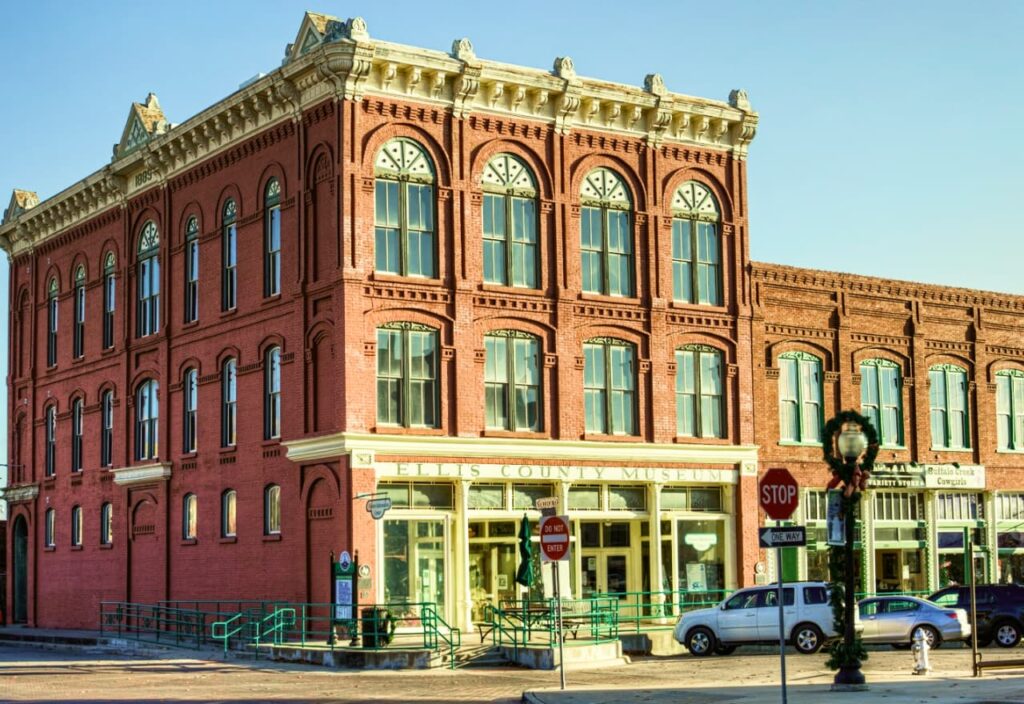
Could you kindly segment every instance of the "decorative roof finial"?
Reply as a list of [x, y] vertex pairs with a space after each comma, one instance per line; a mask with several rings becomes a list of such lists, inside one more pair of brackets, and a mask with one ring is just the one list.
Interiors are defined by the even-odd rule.
[[644, 90], [655, 95], [662, 96], [667, 94], [667, 90], [662, 75], [657, 73], [647, 74], [644, 80]]
[[732, 107], [746, 111], [751, 111], [751, 105], [748, 98], [747, 93], [744, 89], [733, 89], [729, 95], [729, 103]]
[[354, 17], [347, 20], [346, 33], [350, 39], [359, 41], [369, 39], [367, 24], [365, 20], [361, 17]]
[[554, 71], [557, 76], [569, 80], [576, 78], [576, 74], [571, 57], [565, 56], [567, 57], [557, 57], [554, 62]]
[[453, 57], [463, 61], [471, 61], [476, 59], [475, 51], [471, 42], [468, 38], [462, 38], [453, 41], [451, 52]]

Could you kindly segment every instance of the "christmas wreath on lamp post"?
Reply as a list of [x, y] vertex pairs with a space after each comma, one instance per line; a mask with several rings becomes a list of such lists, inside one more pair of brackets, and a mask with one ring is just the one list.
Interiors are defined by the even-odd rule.
[[868, 657], [859, 636], [854, 629], [854, 611], [856, 607], [854, 557], [855, 524], [858, 505], [862, 495], [867, 489], [869, 477], [878, 453], [878, 439], [877, 432], [870, 420], [853, 410], [847, 410], [840, 413], [826, 423], [824, 430], [823, 454], [833, 476], [826, 488], [841, 490], [841, 510], [845, 525], [845, 544], [841, 546], [833, 545], [829, 547], [830, 586], [835, 631], [843, 638], [832, 642], [828, 667], [837, 670], [833, 686], [861, 688], [865, 681], [860, 669], [862, 660]]

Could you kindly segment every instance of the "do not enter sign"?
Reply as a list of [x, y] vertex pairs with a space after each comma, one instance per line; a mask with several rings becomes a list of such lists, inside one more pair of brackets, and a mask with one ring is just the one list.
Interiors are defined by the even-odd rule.
[[570, 542], [569, 523], [567, 516], [543, 516], [540, 523], [540, 544], [542, 556], [545, 561], [559, 561], [565, 559], [569, 556], [569, 546]]
[[799, 499], [798, 484], [789, 471], [783, 468], [770, 468], [759, 482], [759, 504], [771, 519], [778, 520], [786, 520], [793, 514], [797, 507]]

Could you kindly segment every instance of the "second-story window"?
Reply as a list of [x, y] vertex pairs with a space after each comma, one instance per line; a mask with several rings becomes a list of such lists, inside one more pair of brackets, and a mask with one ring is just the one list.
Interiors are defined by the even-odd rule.
[[931, 366], [929, 373], [929, 388], [932, 446], [939, 449], [966, 449], [970, 447], [967, 390], [967, 369], [951, 364]]
[[237, 536], [236, 512], [237, 508], [237, 492], [229, 489], [222, 494], [221, 519], [221, 537], [228, 538]]
[[222, 310], [227, 311], [235, 308], [237, 304], [237, 207], [234, 200], [230, 199], [224, 204], [222, 216]]
[[707, 187], [695, 181], [688, 181], [675, 192], [672, 202], [672, 240], [673, 298], [677, 301], [700, 304], [721, 305], [721, 274], [719, 228], [720, 215], [717, 203]]
[[159, 304], [160, 282], [159, 249], [159, 235], [157, 227], [151, 220], [144, 225], [139, 241], [138, 250], [138, 299], [137, 322], [138, 336], [142, 337], [157, 333], [159, 328]]
[[183, 497], [182, 522], [182, 538], [185, 540], [195, 540], [197, 536], [197, 525], [198, 515], [197, 498], [195, 494], [189, 493]]
[[537, 288], [538, 280], [536, 185], [532, 172], [520, 158], [509, 154], [499, 154], [489, 161], [482, 174], [483, 202], [483, 238], [484, 282], [526, 288]]
[[100, 535], [100, 543], [103, 545], [111, 545], [113, 542], [113, 508], [111, 503], [107, 502], [101, 506]]
[[79, 472], [82, 470], [83, 416], [83, 401], [79, 398], [72, 401], [71, 428], [71, 472]]
[[82, 543], [83, 525], [82, 507], [76, 505], [72, 508], [71, 515], [71, 547], [80, 547]]
[[237, 417], [237, 363], [232, 357], [223, 363], [222, 369], [221, 392], [222, 390], [221, 421], [222, 434], [221, 447], [232, 447], [236, 445]]
[[997, 446], [999, 450], [1024, 450], [1024, 371], [1013, 369], [996, 372]]
[[49, 405], [45, 412], [45, 477], [51, 477], [55, 476], [56, 464], [56, 405]]
[[100, 466], [107, 467], [112, 465], [113, 421], [114, 421], [113, 406], [113, 392], [109, 390], [102, 393], [101, 402], [101, 419]]
[[264, 491], [264, 535], [275, 535], [281, 533], [281, 529], [280, 486], [271, 484], [267, 486]]
[[59, 286], [56, 277], [50, 280], [48, 287], [47, 308], [48, 313], [47, 328], [47, 367], [55, 366], [57, 362], [57, 345], [59, 298]]
[[900, 385], [900, 367], [894, 362], [881, 358], [864, 360], [860, 363], [861, 385], [861, 413], [872, 422], [878, 433], [881, 446], [902, 446], [902, 397]]
[[274, 346], [267, 351], [265, 357], [265, 374], [264, 385], [265, 389], [264, 410], [264, 421], [265, 439], [272, 439], [279, 438], [281, 433], [281, 353], [279, 347]]
[[265, 211], [264, 254], [264, 296], [269, 297], [279, 294], [281, 290], [281, 218], [280, 201], [281, 197], [280, 184], [276, 178], [271, 178], [266, 187], [264, 203]]
[[78, 359], [84, 356], [85, 315], [86, 309], [86, 275], [84, 266], [80, 266], [75, 270], [74, 285], [74, 317], [73, 340], [73, 356]]
[[112, 348], [114, 343], [114, 317], [116, 301], [116, 288], [115, 271], [116, 261], [114, 255], [111, 251], [106, 256], [104, 264], [103, 291], [103, 338], [102, 343], [104, 349]]
[[185, 274], [184, 307], [184, 322], [189, 323], [198, 320], [199, 272], [199, 235], [198, 222], [195, 217], [190, 217], [186, 225], [184, 254]]
[[188, 454], [196, 452], [197, 446], [197, 416], [198, 394], [198, 373], [196, 369], [190, 368], [185, 371], [183, 382], [183, 445], [182, 449], [183, 453]]
[[375, 164], [375, 268], [377, 272], [429, 278], [437, 277], [437, 248], [434, 212], [434, 169], [431, 159], [421, 145], [409, 139], [397, 138], [389, 141], [379, 151]]
[[779, 380], [778, 384], [780, 405], [779, 415], [781, 440], [787, 442], [817, 443], [821, 441], [821, 429], [823, 425], [822, 404], [822, 367], [820, 358], [802, 352], [786, 352], [779, 356]]
[[584, 292], [626, 297], [634, 295], [633, 270], [634, 264], [632, 235], [630, 218], [632, 207], [629, 191], [621, 177], [609, 169], [598, 168], [588, 174], [581, 187], [581, 262], [582, 288]]
[[44, 535], [44, 543], [46, 547], [52, 548], [56, 546], [55, 537], [55, 531], [56, 525], [55, 510], [51, 508], [46, 510], [45, 516]]
[[612, 338], [595, 338], [584, 343], [584, 391], [585, 429], [587, 433], [626, 435], [637, 435], [636, 402], [636, 370], [634, 346], [624, 341]]
[[158, 383], [151, 379], [143, 382], [139, 385], [135, 398], [136, 410], [135, 437], [135, 460], [143, 460], [156, 459], [158, 455]]
[[516, 431], [538, 431], [542, 429], [541, 412], [539, 342], [534, 336], [514, 331], [496, 331], [485, 336], [485, 394], [486, 428]]
[[720, 351], [704, 345], [687, 345], [675, 351], [676, 374], [677, 436], [719, 438], [724, 437], [723, 406], [722, 356]]
[[377, 329], [377, 422], [382, 425], [392, 425], [408, 427], [438, 427], [438, 389], [437, 330], [414, 323], [390, 323]]

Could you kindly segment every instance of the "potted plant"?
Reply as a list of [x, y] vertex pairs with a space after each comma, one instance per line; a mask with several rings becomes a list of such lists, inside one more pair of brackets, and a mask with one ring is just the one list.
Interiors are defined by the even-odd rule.
[[376, 606], [361, 609], [361, 620], [362, 644], [364, 648], [381, 648], [387, 646], [392, 640], [396, 627], [396, 620], [393, 614], [387, 609]]

